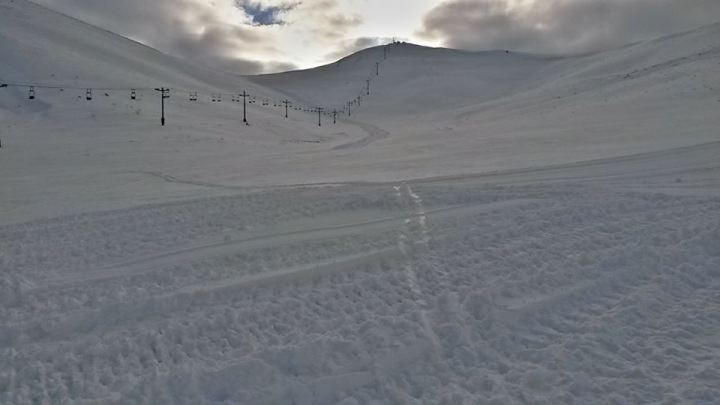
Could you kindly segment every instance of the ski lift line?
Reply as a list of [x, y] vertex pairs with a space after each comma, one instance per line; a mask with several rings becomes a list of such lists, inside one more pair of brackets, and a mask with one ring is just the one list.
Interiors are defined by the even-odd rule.
[[33, 87], [37, 89], [66, 90], [81, 90], [83, 91], [89, 88], [96, 91], [126, 91], [130, 92], [132, 89], [139, 91], [143, 90], [150, 91], [154, 88], [147, 87], [149, 88], [136, 87], [130, 88], [105, 87], [71, 86], [48, 85], [42, 84], [18, 83], [3, 83], [0, 87], [11, 87], [28, 88]]
[[[130, 88], [106, 87], [91, 87], [61, 86], [45, 85], [41, 84], [37, 85], [28, 83], [1, 83], [0, 88], [4, 88], [15, 87], [28, 89], [28, 98], [32, 100], [36, 99], [36, 89], [67, 90], [76, 90], [85, 92], [85, 97], [87, 101], [93, 100], [94, 92], [99, 91], [125, 91], [129, 92], [131, 100], [137, 100], [139, 92], [144, 90], [151, 91], [156, 88], [144, 88], [140, 87]], [[223, 96], [230, 96], [235, 102], [239, 102], [242, 97], [243, 99], [243, 94], [227, 93], [210, 93], [214, 102], [222, 102]], [[198, 101], [200, 92], [192, 91], [189, 94], [189, 101]], [[166, 91], [175, 93], [181, 90], [177, 88], [166, 88]], [[244, 91], [245, 97], [251, 97], [258, 98], [258, 96], [249, 94]], [[271, 100], [267, 99], [263, 105], [269, 105]], [[272, 103], [279, 105], [283, 102]], [[254, 98], [251, 103], [255, 102]], [[170, 98], [166, 94], [166, 98]]]
[[[74, 90], [86, 90], [89, 88], [95, 91], [125, 91], [132, 92], [133, 90], [138, 91], [153, 91], [156, 87], [144, 87], [140, 86], [128, 87], [109, 87], [65, 85], [37, 84], [31, 83], [13, 83], [0, 83], [0, 88], [5, 87], [24, 87], [28, 88], [33, 87], [37, 89]], [[207, 94], [215, 94], [221, 96], [227, 96], [229, 97], [239, 95], [240, 91], [214, 92], [207, 91]], [[197, 92], [197, 89], [193, 89], [177, 87], [165, 87], [173, 93], [180, 91], [189, 92], [187, 91]], [[245, 93], [251, 97], [257, 97], [255, 94], [249, 93]], [[377, 75], [377, 68], [380, 62], [376, 62], [376, 68], [375, 75]], [[277, 101], [278, 105], [282, 103], [282, 101]], [[372, 77], [372, 73], [368, 76]]]
[[[153, 91], [156, 87], [119, 87], [77, 86], [54, 85], [26, 83], [1, 83], [0, 88], [7, 88], [13, 87], [22, 88], [33, 88], [37, 90], [41, 89], [52, 90], [71, 90], [86, 91], [89, 89], [93, 91], [111, 91], [135, 93], [137, 98], [137, 92], [144, 91]], [[189, 89], [173, 87], [164, 87], [173, 93], [182, 92], [189, 92], [196, 96], [200, 94], [214, 94], [223, 97], [236, 97], [241, 98], [243, 92], [210, 92], [212, 91], [204, 92], [193, 89]], [[246, 93], [247, 96], [262, 97], [251, 93]]]
[[[273, 107], [285, 107], [287, 112], [289, 100], [274, 100], [262, 95], [236, 91], [229, 91], [217, 92], [177, 87], [160, 87], [164, 90], [162, 99], [169, 98], [169, 95], [184, 92], [189, 95], [189, 101], [199, 101], [199, 94], [207, 95], [212, 98], [213, 102], [220, 103], [224, 97], [238, 103], [242, 97], [244, 106], [248, 97], [249, 104], [257, 104], [260, 99], [263, 107], [270, 107], [271, 102]], [[0, 88], [18, 87], [28, 89], [28, 98], [32, 100], [36, 98], [36, 89], [57, 90], [71, 90], [84, 91], [87, 100], [93, 100], [93, 92], [105, 92], [105, 96], [109, 96], [108, 92], [129, 92], [131, 100], [135, 100], [141, 96], [140, 92], [145, 91], [151, 92], [159, 88], [138, 86], [130, 87], [94, 87], [71, 85], [39, 84], [15, 82], [0, 83]], [[294, 110], [312, 113], [317, 113], [328, 116], [335, 116], [339, 112], [351, 114], [351, 104], [360, 105], [363, 96], [369, 95], [369, 88], [374, 76], [379, 76], [379, 68], [382, 62], [376, 62], [374, 72], [370, 73], [365, 81], [367, 85], [362, 88], [357, 97], [348, 102], [337, 107], [316, 107], [304, 106], [298, 103], [294, 103]], [[383, 60], [387, 58], [387, 48], [384, 48]]]
[[[126, 91], [130, 92], [134, 90], [137, 91], [153, 91], [156, 87], [143, 87], [139, 86], [129, 87], [112, 87], [90, 86], [60, 85], [39, 84], [29, 83], [1, 83], [0, 87], [34, 87], [37, 89], [46, 89], [69, 90], [85, 90], [89, 88], [96, 91]], [[174, 93], [180, 91], [194, 91], [197, 89], [189, 89], [173, 87], [164, 87]], [[224, 95], [239, 94], [236, 92], [234, 93], [218, 93]]]
[[[140, 86], [126, 87], [107, 87], [66, 85], [37, 84], [31, 83], [19, 83], [0, 83], [0, 88], [7, 87], [24, 87], [28, 88], [33, 87], [37, 89], [74, 90], [85, 90], [89, 89], [97, 91], [126, 91], [130, 92], [135, 91], [153, 91], [156, 87], [144, 87]], [[221, 97], [226, 96], [232, 97], [240, 94], [240, 92], [238, 91], [226, 92], [207, 92], [207, 94], [215, 94]], [[189, 91], [197, 93], [197, 89], [192, 89], [176, 87], [166, 87], [170, 92], [174, 93], [180, 91], [188, 92]], [[375, 76], [378, 76], [378, 68], [381, 62], [376, 62]], [[245, 93], [250, 97], [257, 97], [255, 94], [249, 93]], [[282, 101], [277, 101], [278, 105], [282, 104]], [[372, 73], [368, 76], [372, 77]]]
[[[39, 84], [25, 83], [1, 83], [0, 88], [6, 88], [13, 87], [33, 89], [68, 90], [72, 90], [85, 91], [87, 96], [96, 91], [124, 91], [129, 92], [133, 100], [138, 97], [138, 92], [145, 91], [153, 91], [155, 87], [129, 87], [125, 88], [121, 87], [87, 87]], [[237, 100], [242, 97], [242, 93], [238, 92], [209, 92], [206, 94], [214, 95], [218, 100], [224, 96], [234, 98]], [[204, 93], [195, 90], [191, 90], [183, 88], [165, 88], [174, 93], [181, 91], [192, 93], [193, 102], [200, 94]], [[263, 104], [267, 106], [270, 104], [271, 100], [255, 94], [249, 93], [245, 93], [247, 97], [252, 97], [254, 103], [258, 98], [266, 100]], [[283, 101], [271, 101], [275, 105], [282, 105]]]

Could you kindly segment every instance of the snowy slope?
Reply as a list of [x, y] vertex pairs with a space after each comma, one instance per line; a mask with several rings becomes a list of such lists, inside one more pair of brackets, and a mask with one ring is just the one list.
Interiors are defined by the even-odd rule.
[[0, 3], [1, 35], [3, 46], [0, 53], [3, 63], [0, 67], [0, 77], [7, 81], [23, 83], [58, 84], [83, 87], [155, 87], [172, 85], [192, 88], [214, 86], [224, 89], [231, 87], [243, 88], [249, 85], [243, 79], [193, 66], [135, 42], [62, 15], [28, 1], [4, 1]]
[[[693, 181], [693, 171], [658, 178], [657, 172], [607, 179], [601, 184], [571, 178], [589, 167], [568, 167], [552, 172], [374, 185], [284, 190], [152, 205], [0, 227], [3, 307], [0, 334], [0, 400], [9, 403], [84, 401], [92, 403], [155, 403], [218, 404], [450, 403], [471, 404], [666, 402], [711, 404], [718, 397], [717, 372], [720, 361], [719, 279], [720, 197], [671, 195], [623, 188], [647, 180], [681, 189]], [[604, 165], [629, 168], [628, 162], [613, 161]], [[673, 154], [687, 158], [690, 151], [678, 150]], [[604, 172], [602, 161], [590, 172]]]
[[[720, 174], [718, 25], [583, 57], [555, 58], [500, 52], [470, 53], [406, 45], [368, 49], [327, 67], [246, 79], [191, 66], [143, 46], [21, 0], [0, 0], [0, 82], [39, 82], [80, 88], [38, 91], [36, 100], [27, 100], [26, 88], [0, 88], [0, 403], [177, 404], [454, 404], [717, 403], [720, 363]], [[249, 126], [241, 125], [241, 104], [209, 101], [208, 94], [236, 88], [276, 101], [286, 97], [302, 105], [332, 107], [361, 94], [369, 77], [372, 91], [337, 124], [318, 127], [316, 114], [292, 110], [287, 120], [275, 105], [249, 104]], [[159, 127], [159, 95], [144, 89], [131, 101], [126, 91], [102, 90], [86, 102], [83, 86], [150, 87], [175, 87], [167, 106], [168, 126]], [[202, 93], [198, 104], [186, 100], [191, 88]]]

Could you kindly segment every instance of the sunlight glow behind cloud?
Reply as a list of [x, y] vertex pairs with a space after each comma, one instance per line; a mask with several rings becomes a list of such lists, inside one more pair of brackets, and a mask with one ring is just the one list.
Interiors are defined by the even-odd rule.
[[274, 71], [298, 67], [304, 68], [330, 62], [362, 47], [383, 43], [395, 37], [426, 45], [455, 47], [470, 50], [509, 49], [540, 53], [566, 54], [599, 50], [714, 22], [720, 20], [720, 0], [443, 0], [183, 0], [35, 0], [56, 10], [144, 43], [168, 54], [236, 73], [252, 73]]

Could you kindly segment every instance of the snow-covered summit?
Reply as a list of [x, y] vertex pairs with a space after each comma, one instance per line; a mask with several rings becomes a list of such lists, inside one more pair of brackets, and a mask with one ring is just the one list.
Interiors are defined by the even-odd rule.
[[[718, 54], [717, 39], [720, 34], [720, 24], [714, 24], [691, 31], [633, 44], [618, 49], [586, 55], [564, 57], [526, 54], [503, 50], [480, 52], [470, 52], [441, 48], [432, 48], [406, 43], [391, 44], [366, 49], [327, 65], [307, 70], [259, 76], [256, 81], [308, 99], [315, 104], [340, 104], [357, 96], [366, 94], [365, 79], [371, 79], [371, 93], [377, 96], [369, 99], [368, 108], [378, 114], [394, 115], [400, 112], [425, 112], [440, 109], [454, 110], [463, 106], [503, 102], [516, 96], [525, 99], [538, 96], [564, 96], [570, 87], [575, 96], [578, 91], [625, 93], [636, 92], [638, 85], [623, 86], [622, 80], [651, 76], [646, 85], [649, 91], [662, 90], [652, 88], [665, 82], [696, 78], [693, 71], [704, 71]], [[381, 74], [376, 76], [376, 62]]]

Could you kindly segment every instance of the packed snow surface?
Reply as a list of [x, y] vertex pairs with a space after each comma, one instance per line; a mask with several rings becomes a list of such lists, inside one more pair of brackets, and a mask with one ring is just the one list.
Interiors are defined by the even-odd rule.
[[[469, 53], [404, 44], [369, 49], [318, 69], [254, 77], [235, 76], [191, 66], [136, 43], [21, 0], [0, 0], [0, 83], [39, 84], [67, 89], [38, 89], [34, 101], [21, 86], [0, 89], [0, 403], [176, 404], [596, 404], [717, 404], [720, 397], [720, 39], [720, 24], [597, 54], [563, 58], [499, 52]], [[242, 104], [209, 101], [210, 93], [245, 90], [270, 102], [249, 104], [249, 126], [242, 125]], [[286, 98], [298, 106], [339, 110], [337, 125], [327, 116], [291, 108], [287, 120], [278, 102]], [[167, 106], [168, 126], [159, 126], [159, 85], [173, 88]], [[83, 87], [105, 88], [86, 102]], [[123, 88], [144, 88], [133, 101]], [[187, 101], [192, 90], [200, 92], [200, 102]]]

